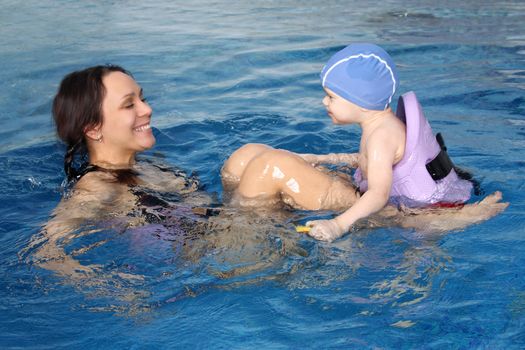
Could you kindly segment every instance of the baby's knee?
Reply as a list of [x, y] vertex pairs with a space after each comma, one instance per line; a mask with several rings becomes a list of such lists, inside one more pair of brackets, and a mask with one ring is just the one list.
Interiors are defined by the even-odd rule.
[[295, 166], [299, 162], [304, 162], [299, 156], [292, 152], [286, 150], [278, 149], [270, 149], [266, 151], [259, 154], [254, 160], [259, 163], [262, 163], [266, 165], [275, 166], [291, 166], [289, 165]]
[[254, 143], [249, 143], [244, 145], [239, 148], [232, 154], [230, 158], [240, 159], [248, 161], [252, 159], [258, 155], [269, 150], [273, 150], [273, 148], [264, 144]]
[[256, 143], [249, 143], [240, 147], [236, 152], [239, 152], [245, 154], [251, 155], [255, 155], [259, 154], [268, 150], [274, 150], [274, 148], [270, 146], [264, 144]]
[[300, 157], [293, 153], [285, 150], [275, 149], [269, 149], [264, 152], [262, 152], [253, 158], [247, 166], [245, 171], [244, 176], [253, 177], [265, 181], [269, 179], [276, 180], [280, 180], [288, 175], [293, 175], [301, 168], [300, 163], [305, 163]]
[[221, 170], [221, 175], [223, 178], [236, 179], [240, 179], [244, 172], [247, 165], [255, 158], [261, 154], [269, 150], [274, 150], [271, 147], [263, 144], [250, 143], [242, 146], [240, 148], [233, 152], [231, 156], [227, 159], [223, 166]]

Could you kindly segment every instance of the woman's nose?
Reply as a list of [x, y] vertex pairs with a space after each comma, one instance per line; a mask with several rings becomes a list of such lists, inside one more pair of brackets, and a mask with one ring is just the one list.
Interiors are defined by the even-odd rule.
[[141, 99], [140, 104], [141, 107], [139, 111], [140, 112], [140, 116], [145, 117], [150, 117], [152, 113], [152, 109], [150, 105], [145, 101], [142, 101]]

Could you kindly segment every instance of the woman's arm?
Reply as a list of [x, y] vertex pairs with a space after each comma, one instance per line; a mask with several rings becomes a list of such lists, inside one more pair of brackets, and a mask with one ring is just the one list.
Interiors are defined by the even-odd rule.
[[[89, 173], [79, 181], [68, 198], [63, 198], [54, 211], [50, 219], [43, 227], [41, 232], [43, 244], [39, 245], [34, 257], [36, 264], [57, 274], [72, 280], [84, 279], [89, 276], [93, 276], [100, 266], [95, 265], [83, 265], [71, 254], [66, 253], [65, 249], [73, 240], [82, 236], [95, 233], [101, 229], [96, 225], [105, 219], [110, 216], [116, 217], [119, 213], [123, 215], [131, 210], [135, 204], [135, 197], [128, 191], [123, 191], [126, 186], [122, 186], [106, 181], [110, 178], [106, 174], [98, 173]], [[40, 242], [32, 242], [35, 246]]]
[[309, 154], [301, 154], [297, 153], [299, 156], [309, 163], [314, 164], [346, 164], [353, 168], [357, 168], [359, 164], [359, 153], [331, 153], [323, 155]]

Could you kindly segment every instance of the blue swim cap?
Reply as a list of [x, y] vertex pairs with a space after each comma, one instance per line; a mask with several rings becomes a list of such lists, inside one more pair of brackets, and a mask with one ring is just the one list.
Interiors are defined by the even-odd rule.
[[390, 103], [398, 85], [397, 72], [394, 62], [387, 52], [377, 45], [364, 43], [350, 45], [333, 55], [322, 70], [321, 74], [322, 86], [328, 88], [341, 97], [361, 107], [372, 110], [383, 110], [387, 108]]

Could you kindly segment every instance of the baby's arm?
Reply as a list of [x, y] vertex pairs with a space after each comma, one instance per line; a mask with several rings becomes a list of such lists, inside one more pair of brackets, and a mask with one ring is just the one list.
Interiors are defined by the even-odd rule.
[[392, 184], [393, 168], [396, 146], [394, 140], [386, 135], [384, 131], [380, 130], [369, 139], [363, 151], [366, 152], [368, 180], [368, 189], [362, 197], [360, 197], [354, 205], [336, 218], [331, 220], [323, 220], [306, 223], [313, 227], [309, 234], [317, 239], [332, 241], [343, 235], [356, 221], [380, 210], [387, 204]]
[[353, 168], [357, 168], [358, 166], [359, 153], [330, 153], [325, 155], [307, 154], [297, 154], [302, 158], [309, 163], [314, 164], [339, 164], [343, 163], [348, 165]]

